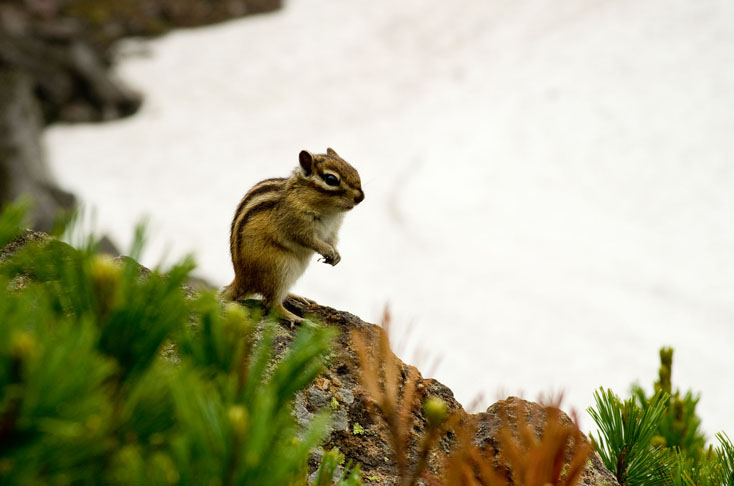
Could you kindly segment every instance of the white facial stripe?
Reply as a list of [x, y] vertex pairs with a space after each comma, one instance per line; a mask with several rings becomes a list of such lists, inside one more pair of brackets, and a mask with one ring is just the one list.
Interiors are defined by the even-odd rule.
[[339, 186], [331, 186], [327, 184], [320, 178], [314, 178], [313, 180], [316, 184], [325, 189], [329, 191], [338, 191], [343, 189]]

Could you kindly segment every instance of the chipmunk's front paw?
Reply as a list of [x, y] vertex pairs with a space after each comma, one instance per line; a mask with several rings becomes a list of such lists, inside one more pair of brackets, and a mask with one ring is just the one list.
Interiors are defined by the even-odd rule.
[[322, 255], [323, 257], [322, 261], [333, 266], [334, 266], [340, 262], [341, 258], [340, 254], [339, 253], [336, 249], [332, 249], [332, 251], [327, 254]]

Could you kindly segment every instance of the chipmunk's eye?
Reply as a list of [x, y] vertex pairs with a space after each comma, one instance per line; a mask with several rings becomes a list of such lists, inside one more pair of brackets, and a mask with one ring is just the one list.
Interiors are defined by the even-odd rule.
[[327, 185], [332, 186], [339, 186], [340, 182], [338, 178], [335, 175], [331, 174], [325, 174], [323, 178]]

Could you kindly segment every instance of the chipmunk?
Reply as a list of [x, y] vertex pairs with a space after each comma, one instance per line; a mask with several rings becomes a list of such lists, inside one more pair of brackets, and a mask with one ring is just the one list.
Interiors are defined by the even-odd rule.
[[[240, 201], [231, 224], [230, 237], [230, 249], [235, 275], [234, 281], [224, 290], [224, 296], [235, 301], [259, 293], [271, 312], [293, 324], [304, 321], [283, 307], [283, 302], [292, 286], [304, 272], [314, 251], [323, 257], [323, 262], [335, 266], [342, 258], [336, 249], [337, 235], [345, 214], [365, 198], [358, 172], [329, 147], [326, 154], [313, 154], [304, 150], [299, 153], [299, 165], [288, 178], [276, 178], [263, 180], [251, 188]], [[296, 297], [303, 302], [308, 300]]]

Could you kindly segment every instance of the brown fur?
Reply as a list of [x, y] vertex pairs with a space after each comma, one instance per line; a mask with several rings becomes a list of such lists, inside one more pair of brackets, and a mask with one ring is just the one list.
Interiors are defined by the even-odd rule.
[[[230, 246], [235, 278], [225, 291], [227, 297], [237, 300], [259, 293], [269, 308], [294, 323], [303, 320], [283, 308], [282, 303], [292, 286], [305, 270], [314, 252], [320, 253], [325, 263], [335, 265], [342, 259], [336, 249], [337, 233], [344, 214], [364, 199], [358, 172], [329, 147], [326, 154], [313, 155], [303, 150], [299, 155], [300, 165], [288, 179], [268, 179], [253, 186], [239, 203], [231, 225]], [[337, 177], [339, 184], [331, 187], [325, 180], [327, 173]]]

